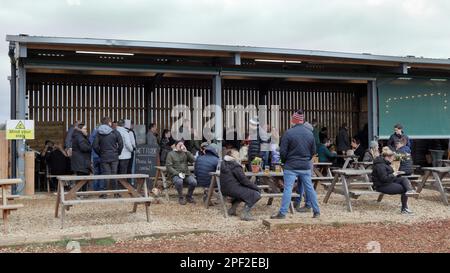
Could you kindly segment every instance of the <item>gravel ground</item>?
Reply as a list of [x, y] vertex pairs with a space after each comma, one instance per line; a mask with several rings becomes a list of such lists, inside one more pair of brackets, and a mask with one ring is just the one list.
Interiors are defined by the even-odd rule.
[[[148, 238], [137, 240], [121, 241], [108, 245], [82, 245], [81, 252], [121, 253], [154, 252], [184, 252], [207, 253], [222, 252], [226, 253], [255, 252], [262, 253], [311, 252], [368, 252], [373, 249], [368, 247], [375, 243], [379, 245], [379, 252], [404, 252], [422, 253], [435, 252], [450, 253], [450, 220], [443, 220], [411, 225], [393, 223], [389, 224], [374, 223], [370, 224], [320, 225], [304, 225], [292, 230], [281, 230], [271, 231], [262, 229], [224, 234], [220, 233], [182, 236], [169, 236], [161, 238]], [[53, 245], [33, 246], [0, 249], [0, 252], [68, 252], [64, 247]]]
[[[233, 234], [239, 231], [257, 230], [262, 227], [261, 220], [266, 219], [279, 208], [279, 199], [276, 199], [271, 207], [266, 206], [267, 199], [262, 199], [255, 208], [254, 214], [258, 221], [250, 222], [244, 222], [235, 217], [225, 219], [218, 205], [205, 209], [201, 201], [200, 188], [196, 196], [197, 204], [183, 206], [179, 206], [174, 195], [169, 203], [154, 204], [150, 206], [152, 221], [147, 224], [143, 206], [139, 206], [137, 214], [130, 213], [133, 205], [128, 203], [106, 204], [84, 204], [73, 207], [66, 215], [66, 229], [60, 230], [60, 220], [54, 217], [55, 195], [38, 195], [31, 198], [25, 198], [16, 202], [23, 203], [26, 207], [12, 213], [10, 217], [9, 234], [0, 234], [0, 241], [24, 238], [31, 241], [35, 238], [44, 238], [48, 236], [57, 236], [89, 233], [142, 235], [169, 231], [202, 230], [219, 231], [224, 234]], [[319, 189], [319, 199], [322, 211], [320, 219], [313, 219], [310, 214], [297, 214], [289, 217], [306, 224], [365, 223], [369, 222], [380, 223], [404, 223], [409, 224], [450, 219], [450, 208], [443, 205], [439, 198], [439, 193], [435, 191], [423, 190], [420, 200], [410, 199], [410, 208], [416, 213], [411, 216], [400, 215], [400, 196], [386, 196], [381, 203], [376, 203], [376, 196], [364, 196], [352, 201], [354, 213], [347, 212], [344, 203], [344, 196], [332, 194], [328, 204], [323, 204], [324, 193], [323, 189]]]

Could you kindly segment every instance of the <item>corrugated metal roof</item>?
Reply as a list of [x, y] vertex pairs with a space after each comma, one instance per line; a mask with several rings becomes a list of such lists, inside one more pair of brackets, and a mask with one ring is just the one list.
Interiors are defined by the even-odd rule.
[[427, 58], [408, 56], [407, 57], [364, 54], [336, 52], [327, 51], [275, 48], [242, 46], [218, 45], [185, 43], [163, 42], [109, 39], [83, 38], [55, 37], [33, 36], [21, 35], [6, 35], [6, 41], [35, 44], [63, 45], [98, 46], [108, 48], [134, 48], [187, 50], [217, 52], [240, 53], [248, 53], [287, 56], [285, 55], [296, 56], [304, 56], [324, 58], [351, 59], [365, 61], [376, 61], [413, 64], [450, 65], [450, 59], [443, 59]]

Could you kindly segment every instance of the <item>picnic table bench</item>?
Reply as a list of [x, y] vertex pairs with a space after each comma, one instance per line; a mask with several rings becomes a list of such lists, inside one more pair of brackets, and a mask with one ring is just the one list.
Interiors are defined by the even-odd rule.
[[[352, 212], [351, 198], [356, 199], [363, 195], [379, 195], [378, 202], [381, 202], [384, 194], [374, 191], [372, 187], [373, 185], [370, 181], [368, 176], [373, 171], [371, 170], [340, 169], [342, 170], [333, 170], [335, 175], [333, 181], [330, 183], [322, 183], [325, 187], [328, 190], [324, 199], [324, 203], [327, 203], [331, 195], [331, 193], [335, 193], [344, 195], [347, 208], [348, 212]], [[358, 177], [363, 177], [364, 182], [359, 181], [355, 183], [351, 183], [351, 179]], [[335, 187], [337, 186], [342, 186], [339, 188]]]
[[442, 163], [443, 166], [450, 167], [450, 160], [448, 159], [440, 159], [442, 160], [438, 160], [438, 162]]
[[0, 187], [2, 191], [2, 194], [0, 199], [1, 201], [0, 210], [2, 211], [2, 215], [4, 228], [4, 234], [8, 233], [8, 217], [11, 212], [11, 211], [16, 210], [23, 207], [23, 204], [9, 204], [8, 201], [11, 201], [16, 199], [20, 197], [17, 195], [8, 195], [7, 190], [13, 185], [15, 185], [23, 182], [22, 181], [21, 179], [0, 179]]
[[[165, 166], [156, 166], [155, 182], [155, 183], [161, 178], [163, 186], [163, 190], [166, 197], [166, 200], [169, 201], [169, 181], [167, 177], [167, 167]], [[192, 172], [194, 171], [194, 166], [188, 166], [189, 171]]]
[[[430, 189], [439, 191], [441, 195], [441, 199], [445, 205], [449, 205], [447, 194], [448, 195], [450, 191], [450, 180], [444, 178], [450, 174], [450, 167], [425, 167], [421, 169], [426, 172], [425, 173], [422, 179], [422, 182], [418, 184], [417, 191], [419, 194], [426, 185], [427, 182], [431, 182], [435, 186]], [[434, 179], [428, 179], [432, 177]]]
[[[226, 206], [223, 195], [221, 190], [220, 181], [220, 171], [210, 173], [211, 177], [211, 181], [206, 201], [205, 202], [205, 207], [208, 208], [210, 204], [211, 199], [216, 187], [217, 187], [217, 192], [224, 215], [226, 219], [228, 216]], [[283, 172], [270, 172], [267, 174], [263, 172], [253, 173], [255, 172], [244, 172], [246, 176], [251, 177], [283, 177]], [[283, 193], [261, 193], [261, 197], [265, 197], [269, 198], [268, 204], [271, 203], [269, 199], [277, 198], [281, 198], [283, 195]], [[293, 215], [294, 209], [291, 201], [290, 207], [290, 211]], [[267, 188], [267, 185], [258, 185], [259, 189]], [[299, 194], [295, 193], [292, 193], [292, 197], [299, 197]]]
[[[134, 214], [137, 210], [137, 204], [144, 204], [146, 212], [147, 222], [150, 221], [149, 207], [154, 198], [148, 196], [147, 180], [149, 176], [145, 174], [121, 174], [119, 175], [98, 175], [76, 176], [57, 176], [58, 182], [58, 186], [55, 213], [55, 218], [58, 218], [59, 207], [61, 210], [61, 228], [64, 228], [65, 210], [69, 210], [72, 206], [85, 203], [93, 203], [97, 204], [102, 203], [125, 202], [134, 203], [133, 212]], [[96, 180], [117, 180], [126, 189], [120, 190], [93, 191], [77, 192], [87, 183], [92, 182]], [[119, 194], [121, 198], [103, 199], [77, 199], [77, 196], [86, 196], [93, 195], [97, 196], [104, 194]], [[70, 182], [75, 182], [75, 185], [67, 192], [64, 191], [64, 185]], [[136, 188], [134, 188], [127, 180], [130, 179], [136, 179]], [[143, 190], [143, 194], [139, 193]]]

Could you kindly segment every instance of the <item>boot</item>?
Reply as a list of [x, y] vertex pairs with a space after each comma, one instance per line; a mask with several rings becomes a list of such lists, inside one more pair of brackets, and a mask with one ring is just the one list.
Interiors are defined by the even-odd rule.
[[251, 214], [251, 212], [250, 214], [251, 209], [252, 208], [247, 205], [245, 205], [245, 206], [242, 213], [241, 218], [241, 220], [248, 221], [253, 221], [255, 220]]
[[195, 189], [195, 187], [193, 187], [189, 186], [187, 196], [186, 194], [186, 198], [187, 202], [192, 203], [196, 204], [195, 203], [195, 200], [193, 198], [193, 193]]
[[178, 193], [178, 197], [179, 199], [178, 201], [180, 205], [186, 205], [186, 200], [184, 199], [182, 191], [183, 191], [183, 185], [181, 184], [176, 184], [175, 187]]
[[231, 207], [228, 211], [228, 215], [231, 216], [237, 216], [237, 215], [236, 211], [240, 203], [239, 201], [235, 201], [231, 203], [233, 204], [232, 205]]

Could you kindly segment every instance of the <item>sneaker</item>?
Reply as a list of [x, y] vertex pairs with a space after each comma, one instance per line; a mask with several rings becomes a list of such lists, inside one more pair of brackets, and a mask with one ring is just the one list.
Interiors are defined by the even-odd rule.
[[115, 195], [114, 193], [114, 198], [119, 198], [122, 196], [120, 194], [116, 193]]
[[401, 210], [401, 214], [407, 215], [411, 215], [414, 214], [413, 211], [409, 210], [411, 209], [406, 208]]
[[98, 197], [101, 199], [107, 199], [107, 195], [106, 194], [102, 194]]
[[285, 219], [286, 217], [287, 216], [280, 214], [282, 213], [278, 213], [273, 215], [269, 218], [274, 219]]
[[179, 202], [180, 205], [186, 205], [187, 204], [186, 200], [182, 197], [180, 197], [178, 202]]
[[417, 196], [420, 194], [418, 193], [414, 190], [409, 190], [411, 191], [408, 191], [404, 194], [409, 197]]
[[313, 216], [313, 218], [320, 218], [320, 213], [314, 213]]
[[305, 206], [303, 207], [295, 207], [295, 210], [300, 213], [306, 213], [311, 212], [311, 208]]

